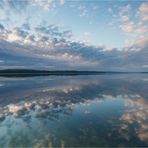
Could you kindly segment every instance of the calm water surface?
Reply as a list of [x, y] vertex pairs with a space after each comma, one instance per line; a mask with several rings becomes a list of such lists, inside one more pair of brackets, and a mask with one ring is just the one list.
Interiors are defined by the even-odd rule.
[[49, 147], [56, 146], [61, 147], [72, 146], [70, 147], [79, 146], [148, 146], [148, 75], [142, 74], [118, 74], [110, 75], [86, 76], [54, 76], [40, 77], [8, 78], [0, 77], [0, 147], [14, 147], [18, 146]]

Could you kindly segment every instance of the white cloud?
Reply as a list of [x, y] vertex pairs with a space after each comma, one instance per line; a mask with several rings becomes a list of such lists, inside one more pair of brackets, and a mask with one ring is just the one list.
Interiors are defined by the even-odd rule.
[[40, 6], [46, 11], [47, 11], [51, 8], [57, 7], [55, 6], [58, 4], [62, 5], [61, 6], [65, 4], [65, 0], [56, 0], [58, 1], [52, 0], [35, 0], [35, 5], [39, 5]]
[[127, 24], [120, 25], [120, 27], [123, 31], [128, 32], [133, 32], [135, 28], [135, 27], [134, 23], [125, 23]]
[[85, 33], [84, 31], [84, 36], [90, 36], [92, 33], [88, 31], [86, 31]]
[[139, 8], [139, 13], [142, 15], [147, 15], [148, 13], [148, 3], [142, 3], [140, 7]]
[[148, 33], [148, 26], [145, 26], [144, 24], [144, 26], [136, 28], [135, 32], [138, 34], [141, 34]]
[[134, 45], [139, 47], [140, 48], [147, 48], [148, 46], [148, 38], [142, 38], [144, 39], [137, 40], [134, 44]]
[[79, 12], [79, 16], [84, 17], [82, 16], [86, 16], [87, 12], [88, 12], [85, 6], [79, 6], [78, 8]]
[[131, 10], [131, 5], [129, 4], [120, 8], [120, 11], [122, 14], [127, 13]]
[[52, 7], [54, 1], [52, 0], [35, 0], [35, 3], [40, 6], [46, 11], [50, 10], [48, 9]]
[[[140, 43], [142, 39], [143, 40], [146, 40], [148, 37], [148, 24], [147, 26], [148, 20], [148, 3], [142, 3], [137, 10], [136, 16], [135, 14], [132, 14], [132, 16], [123, 15], [119, 16], [121, 17], [123, 21], [124, 19], [126, 22], [127, 23], [123, 23], [121, 22], [120, 26], [121, 30], [125, 33], [127, 33], [127, 35], [132, 35], [133, 37], [133, 38], [126, 42], [130, 42], [131, 45], [133, 42], [136, 43], [136, 47], [137, 45], [138, 39]], [[135, 49], [137, 50], [141, 50], [143, 47], [143, 45], [139, 46], [137, 46], [139, 47]], [[125, 8], [124, 12], [129, 11], [131, 8], [128, 11], [128, 9], [126, 10]], [[133, 41], [134, 40], [136, 41]]]
[[141, 6], [140, 6], [138, 11], [137, 14], [139, 18], [139, 22], [141, 25], [145, 25], [143, 24], [148, 23], [148, 3], [142, 3]]
[[124, 22], [125, 21], [129, 20], [129, 17], [125, 15], [122, 15], [121, 18]]
[[60, 0], [60, 4], [63, 5], [64, 5], [65, 1], [66, 0]]
[[113, 12], [112, 8], [108, 8], [108, 12], [110, 13], [114, 13]]
[[147, 22], [148, 20], [148, 14], [144, 16], [143, 15], [142, 20], [143, 22]]

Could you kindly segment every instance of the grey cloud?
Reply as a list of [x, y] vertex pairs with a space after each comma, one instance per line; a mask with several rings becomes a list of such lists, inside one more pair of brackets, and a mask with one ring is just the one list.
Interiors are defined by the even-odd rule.
[[12, 8], [14, 10], [19, 11], [25, 9], [29, 3], [29, 1], [27, 0], [7, 0], [7, 2], [11, 9]]
[[24, 23], [22, 26], [22, 28], [24, 28], [26, 30], [30, 30], [30, 25], [28, 23]]
[[49, 37], [47, 36], [42, 36], [40, 40], [42, 42], [48, 41], [49, 39]]
[[22, 37], [22, 38], [26, 38], [28, 34], [28, 32], [21, 29], [21, 28], [18, 27], [16, 28], [15, 29], [18, 35]]
[[4, 30], [5, 29], [3, 25], [1, 23], [0, 25], [0, 30]]
[[33, 35], [31, 35], [28, 37], [30, 41], [34, 42], [35, 40], [35, 36]]
[[54, 50], [54, 54], [61, 54], [68, 53], [69, 55], [78, 56], [82, 58], [83, 60], [92, 62], [96, 62], [96, 68], [100, 69], [113, 70], [124, 70], [128, 71], [132, 70], [136, 71], [141, 70], [147, 71], [148, 69], [147, 67], [143, 68], [142, 69], [142, 65], [148, 65], [147, 57], [148, 55], [147, 46], [145, 49], [138, 51], [127, 51], [121, 50], [121, 51], [117, 49], [113, 49], [110, 51], [105, 50], [105, 48], [104, 47], [100, 47], [90, 46], [80, 43], [76, 42], [72, 42], [74, 43], [66, 44], [62, 47], [60, 45]]
[[0, 8], [3, 9], [4, 7], [3, 8], [4, 4], [4, 1], [2, 0], [0, 2]]
[[61, 31], [58, 26], [54, 25], [50, 25], [45, 27], [43, 26], [39, 26], [35, 28], [36, 30], [37, 31], [48, 35], [56, 38], [64, 38], [71, 37], [72, 36], [72, 32], [69, 30], [67, 30]]
[[24, 11], [24, 9], [25, 11], [27, 7], [31, 1], [27, 0], [0, 0], [0, 8], [5, 11], [6, 11], [7, 14], [11, 13], [12, 11], [15, 12], [20, 13]]

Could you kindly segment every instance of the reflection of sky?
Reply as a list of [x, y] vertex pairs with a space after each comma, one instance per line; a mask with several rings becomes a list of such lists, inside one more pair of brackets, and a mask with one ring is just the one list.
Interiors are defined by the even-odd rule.
[[[6, 100], [7, 101], [0, 106], [0, 145], [3, 146], [52, 146], [60, 146], [62, 145], [69, 146], [93, 146], [144, 146], [148, 145], [147, 133], [148, 127], [148, 112], [147, 108], [148, 104], [147, 97], [147, 83], [136, 76], [133, 77], [121, 75], [119, 76], [108, 76], [108, 78], [104, 76], [91, 76], [80, 78], [82, 77], [55, 77], [49, 85], [48, 76], [39, 80], [41, 81], [35, 81], [39, 78], [30, 78], [25, 80], [7, 80], [3, 82], [9, 85], [9, 87], [5, 86], [6, 90], [12, 86], [11, 83], [15, 82], [15, 89], [21, 85], [26, 88], [22, 89], [15, 100], [16, 93], [14, 93], [9, 101], [5, 98], [10, 95], [3, 95]], [[27, 87], [27, 86], [31, 81], [32, 85], [28, 87], [32, 91], [27, 97], [23, 96], [25, 92], [29, 91]], [[146, 78], [147, 76], [142, 75], [142, 78]], [[65, 84], [60, 82], [65, 81]], [[43, 84], [46, 80], [48, 82]]]
[[148, 101], [140, 96], [138, 95], [133, 96], [134, 98], [134, 100], [129, 97], [130, 96], [124, 96], [126, 97], [125, 104], [125, 105], [127, 109], [127, 111], [121, 116], [120, 120], [124, 122], [123, 123], [121, 129], [127, 130], [128, 131], [129, 126], [136, 125], [134, 129], [134, 132], [137, 133], [138, 138], [142, 141], [143, 141], [147, 142], [148, 140]]

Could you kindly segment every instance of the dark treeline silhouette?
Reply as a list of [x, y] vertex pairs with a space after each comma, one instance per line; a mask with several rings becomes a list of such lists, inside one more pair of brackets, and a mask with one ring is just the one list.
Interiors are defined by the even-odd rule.
[[6, 69], [4, 70], [0, 70], [0, 76], [11, 76], [9, 77], [13, 76], [11, 77], [16, 76], [16, 77], [21, 76], [41, 76], [56, 75], [92, 75], [107, 74], [115, 74], [130, 73], [148, 73], [146, 72], [126, 72], [110, 71], [85, 71], [69, 70], [57, 70], [51, 71], [45, 70], [41, 70], [25, 69]]

